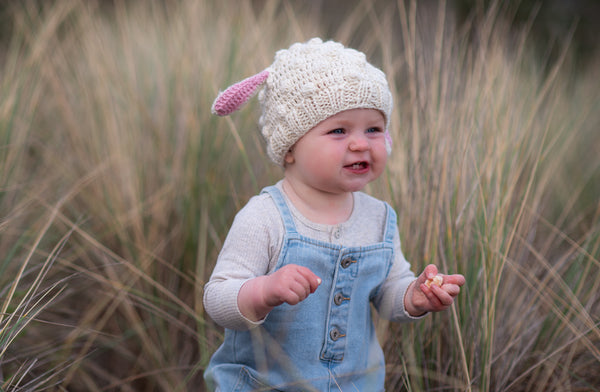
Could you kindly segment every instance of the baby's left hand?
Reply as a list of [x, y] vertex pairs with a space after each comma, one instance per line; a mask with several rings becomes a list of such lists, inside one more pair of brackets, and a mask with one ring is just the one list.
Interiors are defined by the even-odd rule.
[[455, 298], [460, 292], [460, 287], [465, 284], [465, 280], [464, 276], [459, 274], [449, 275], [440, 275], [443, 279], [442, 284], [438, 286], [435, 282], [431, 285], [431, 280], [429, 286], [427, 281], [434, 278], [438, 273], [437, 267], [431, 264], [426, 267], [421, 275], [414, 281], [411, 284], [407, 290], [404, 300], [406, 310], [410, 315], [415, 317], [420, 316], [428, 312], [436, 312], [444, 310], [451, 306]]

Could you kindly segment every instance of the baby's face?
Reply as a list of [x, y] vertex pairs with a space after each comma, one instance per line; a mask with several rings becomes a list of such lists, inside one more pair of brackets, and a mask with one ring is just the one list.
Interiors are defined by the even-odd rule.
[[285, 156], [285, 164], [286, 178], [290, 178], [322, 191], [336, 193], [357, 191], [363, 189], [367, 184], [380, 176], [384, 170], [387, 159], [387, 153], [385, 145], [385, 120], [383, 115], [380, 111], [373, 109], [351, 109], [332, 116], [323, 121], [313, 128], [300, 139]]

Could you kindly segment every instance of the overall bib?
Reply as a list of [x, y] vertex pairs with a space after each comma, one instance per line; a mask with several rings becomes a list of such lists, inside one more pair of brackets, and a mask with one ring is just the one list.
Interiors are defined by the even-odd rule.
[[360, 247], [346, 247], [309, 238], [298, 234], [293, 218], [281, 192], [272, 185], [263, 190], [271, 195], [280, 212], [286, 231], [276, 270], [287, 264], [297, 264], [310, 269], [323, 280], [317, 290], [297, 305], [283, 304], [273, 309], [260, 326], [248, 331], [225, 330], [224, 342], [211, 359], [205, 374], [207, 385], [220, 391], [383, 391], [385, 374], [384, 356], [376, 336], [372, 318], [370, 302], [376, 297], [389, 272], [394, 256], [393, 238], [396, 222], [395, 211], [386, 203], [387, 215], [382, 242]]

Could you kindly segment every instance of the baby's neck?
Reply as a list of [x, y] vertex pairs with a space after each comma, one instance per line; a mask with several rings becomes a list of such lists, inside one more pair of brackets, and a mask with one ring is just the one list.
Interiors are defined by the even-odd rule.
[[296, 184], [284, 178], [282, 185], [284, 192], [297, 210], [304, 216], [312, 222], [321, 224], [334, 225], [342, 223], [349, 219], [353, 210], [354, 199], [352, 192], [336, 193], [330, 193], [321, 191], [317, 189], [306, 187], [301, 184]]

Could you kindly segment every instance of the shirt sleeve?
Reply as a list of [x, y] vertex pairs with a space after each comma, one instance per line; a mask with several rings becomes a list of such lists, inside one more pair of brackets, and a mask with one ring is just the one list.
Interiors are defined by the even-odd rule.
[[411, 316], [407, 311], [404, 305], [404, 297], [409, 286], [416, 278], [414, 274], [410, 269], [411, 267], [402, 252], [398, 230], [396, 228], [394, 236], [394, 259], [387, 278], [380, 290], [378, 297], [374, 299], [374, 304], [379, 314], [382, 318], [396, 322], [410, 321], [422, 318], [427, 314], [417, 317]]
[[270, 197], [263, 194], [252, 198], [237, 214], [226, 238], [209, 281], [205, 286], [203, 299], [205, 310], [215, 322], [225, 328], [240, 330], [250, 329], [262, 323], [252, 321], [243, 316], [238, 307], [237, 299], [240, 289], [245, 282], [253, 278], [267, 274], [273, 264], [281, 242], [283, 226], [275, 205]]

